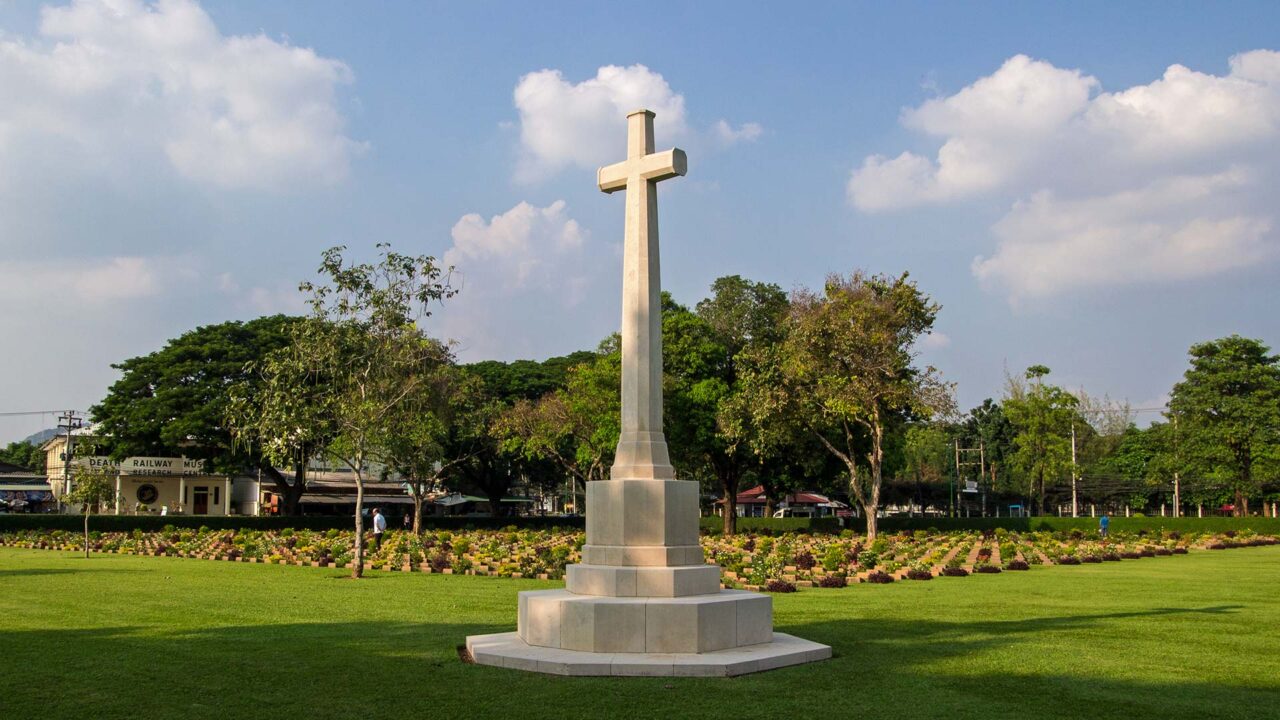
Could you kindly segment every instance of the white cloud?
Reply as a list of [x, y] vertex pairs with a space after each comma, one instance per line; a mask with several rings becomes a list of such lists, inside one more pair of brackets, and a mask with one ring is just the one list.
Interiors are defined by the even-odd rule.
[[937, 350], [951, 346], [951, 338], [945, 333], [938, 331], [933, 331], [921, 338], [919, 342], [920, 348], [927, 350]]
[[735, 129], [726, 120], [720, 119], [712, 128], [713, 132], [722, 145], [726, 147], [742, 142], [754, 142], [764, 133], [761, 124], [751, 122], [744, 123]]
[[959, 199], [999, 187], [1036, 160], [1038, 148], [1086, 108], [1091, 90], [1098, 85], [1095, 79], [1020, 55], [1007, 60], [999, 70], [950, 97], [932, 99], [917, 108], [903, 111], [902, 122], [905, 126], [945, 140], [935, 161], [907, 152], [891, 159], [879, 155], [870, 157], [852, 174], [848, 188], [850, 200], [863, 211], [888, 210], [925, 203]]
[[537, 180], [569, 166], [592, 169], [622, 159], [625, 115], [634, 109], [647, 108], [656, 113], [655, 134], [659, 145], [664, 146], [687, 131], [684, 96], [673, 91], [663, 76], [640, 64], [627, 67], [608, 65], [599, 68], [595, 77], [578, 83], [567, 81], [559, 70], [545, 69], [522, 76], [514, 91], [514, 102], [520, 116], [520, 134], [523, 153], [516, 177], [523, 181]]
[[1042, 297], [1081, 288], [1199, 277], [1250, 265], [1275, 255], [1273, 185], [1280, 172], [1280, 53], [1261, 49], [1232, 57], [1227, 75], [1211, 75], [1174, 64], [1156, 81], [1115, 92], [1102, 92], [1095, 78], [1020, 55], [1008, 60], [997, 71], [950, 96], [933, 99], [902, 113], [903, 126], [942, 140], [935, 159], [906, 151], [894, 158], [870, 156], [850, 174], [849, 202], [866, 213], [990, 196], [1015, 200], [1010, 212], [992, 228], [999, 244], [993, 256], [974, 260], [973, 273], [988, 286], [1005, 288], [1012, 300]]
[[153, 163], [192, 183], [220, 188], [289, 189], [297, 185], [332, 184], [346, 177], [351, 160], [363, 147], [345, 135], [345, 120], [338, 106], [337, 89], [353, 79], [345, 64], [264, 36], [224, 36], [194, 0], [163, 0], [151, 6], [138, 0], [77, 0], [69, 5], [43, 9], [38, 37], [0, 39], [0, 187], [21, 180], [26, 165], [40, 162], [39, 148], [57, 158], [67, 174], [100, 173], [112, 178], [128, 174], [135, 165]]
[[244, 289], [230, 272], [217, 275], [213, 285], [219, 292], [232, 300], [232, 304], [239, 310], [252, 312], [257, 315], [270, 315], [280, 313], [294, 315], [302, 315], [308, 311], [306, 297], [299, 291], [296, 283], [279, 283], [268, 286], [255, 286]]
[[190, 261], [172, 258], [115, 257], [71, 262], [37, 261], [0, 261], [0, 297], [8, 302], [23, 301], [40, 296], [52, 303], [67, 297], [79, 302], [93, 305], [151, 298], [160, 295], [165, 289], [193, 279], [196, 275]]
[[506, 356], [515, 348], [529, 345], [529, 327], [545, 324], [545, 315], [577, 306], [584, 298], [593, 277], [585, 258], [592, 249], [587, 242], [587, 233], [568, 215], [563, 199], [541, 209], [525, 202], [487, 220], [475, 213], [461, 217], [452, 229], [453, 246], [442, 256], [443, 264], [454, 267], [451, 283], [460, 293], [446, 303], [439, 316], [447, 337], [458, 340], [464, 353], [485, 357]]
[[1162, 179], [1143, 189], [1077, 200], [1059, 199], [1046, 190], [1019, 204], [993, 228], [1000, 242], [994, 257], [975, 259], [972, 271], [983, 283], [1006, 287], [1012, 301], [1053, 295], [1071, 289], [1192, 278], [1248, 266], [1270, 258], [1276, 249], [1267, 237], [1274, 225], [1269, 217], [1239, 211], [1231, 196], [1249, 179], [1239, 170], [1214, 176], [1193, 176]]

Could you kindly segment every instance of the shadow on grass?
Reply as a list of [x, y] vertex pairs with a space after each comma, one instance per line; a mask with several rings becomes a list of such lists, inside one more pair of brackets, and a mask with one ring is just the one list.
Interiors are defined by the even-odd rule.
[[[1040, 618], [1032, 620], [915, 621], [860, 619], [792, 625], [779, 629], [834, 646], [839, 656], [826, 662], [733, 679], [635, 678], [560, 678], [460, 663], [454, 651], [467, 635], [511, 630], [505, 625], [386, 621], [247, 625], [161, 629], [137, 626], [93, 629], [0, 630], [0, 643], [11, 666], [23, 668], [22, 676], [0, 675], [0, 717], [198, 718], [353, 717], [370, 713], [387, 717], [699, 717], [1020, 718], [1274, 718], [1280, 693], [1275, 689], [1217, 684], [1149, 670], [1150, 658], [1134, 658], [1143, 671], [1093, 674], [1075, 658], [1021, 645], [1035, 632], [1096, 628], [1114, 620], [1148, 617], [1186, 618], [1234, 613], [1239, 605]], [[24, 676], [58, 692], [29, 693]], [[992, 653], [1003, 658], [992, 668]]]
[[[0, 579], [7, 577], [29, 577], [73, 574], [84, 573], [84, 568], [65, 569], [45, 568], [26, 568], [22, 569], [0, 569]], [[143, 572], [149, 572], [146, 570], [141, 570], [118, 568], [111, 568], [107, 569], [94, 567], [93, 573], [116, 574], [127, 574]]]

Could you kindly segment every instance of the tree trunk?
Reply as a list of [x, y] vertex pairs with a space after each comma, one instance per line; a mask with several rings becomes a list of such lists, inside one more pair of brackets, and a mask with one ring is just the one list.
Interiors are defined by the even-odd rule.
[[421, 535], [422, 531], [422, 515], [423, 499], [421, 493], [415, 493], [414, 498], [414, 508], [413, 531], [414, 535]]
[[361, 471], [356, 471], [356, 485], [357, 491], [355, 509], [355, 548], [352, 572], [352, 579], [360, 579], [363, 575], [364, 545], [362, 508], [363, 502], [363, 477]]
[[84, 548], [85, 558], [89, 559], [89, 521], [90, 507], [87, 503], [85, 507], [84, 524]]
[[293, 484], [288, 486], [285, 496], [285, 514], [289, 516], [298, 516], [302, 515], [301, 500], [306, 488], [306, 465], [303, 461], [295, 465], [294, 478]]
[[736, 473], [728, 472], [719, 472], [724, 501], [723, 533], [727, 536], [736, 534], [737, 498], [740, 477]]
[[305, 489], [305, 464], [300, 463], [295, 465], [294, 483], [290, 484], [278, 470], [264, 461], [257, 466], [261, 472], [272, 480], [276, 492], [283, 500], [282, 514], [288, 516], [296, 516], [301, 514], [300, 501]]
[[502, 516], [502, 511], [501, 500], [505, 493], [506, 492], [500, 492], [496, 495], [487, 492], [486, 495], [489, 501], [491, 508], [491, 516], [497, 518]]

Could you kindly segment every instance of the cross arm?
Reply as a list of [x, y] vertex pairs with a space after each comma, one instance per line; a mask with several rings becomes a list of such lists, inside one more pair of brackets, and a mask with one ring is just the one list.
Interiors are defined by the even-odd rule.
[[625, 189], [631, 164], [629, 160], [599, 168], [597, 172], [598, 185], [601, 191], [609, 193]]
[[658, 181], [685, 175], [687, 171], [687, 158], [685, 152], [678, 147], [664, 152], [647, 155], [641, 158], [640, 176], [647, 180]]
[[659, 181], [687, 174], [687, 157], [683, 150], [676, 148], [660, 153], [652, 153], [636, 159], [631, 159], [600, 168], [597, 172], [598, 185], [601, 191], [610, 193], [625, 189], [629, 178], [633, 173], [646, 180]]

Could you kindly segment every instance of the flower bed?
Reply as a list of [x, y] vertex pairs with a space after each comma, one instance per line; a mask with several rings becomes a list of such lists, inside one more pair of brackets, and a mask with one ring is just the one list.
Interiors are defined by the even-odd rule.
[[[901, 579], [927, 580], [939, 574], [954, 577], [1028, 569], [1032, 565], [1075, 565], [1187, 554], [1192, 549], [1224, 550], [1277, 544], [1278, 539], [1249, 532], [1209, 533], [1144, 531], [1140, 534], [1116, 533], [1105, 539], [1081, 532], [1014, 532], [999, 529], [985, 532], [931, 533], [923, 530], [879, 536], [873, 543], [849, 531], [836, 536], [807, 534], [703, 536], [702, 543], [707, 561], [722, 566], [725, 587], [779, 588], [792, 587], [841, 588], [852, 582], [883, 583]], [[366, 550], [366, 567], [394, 571], [549, 579], [563, 579], [566, 565], [579, 562], [585, 534], [572, 527], [520, 528], [513, 526], [498, 530], [428, 531], [420, 535], [396, 531], [386, 533], [380, 551]], [[90, 532], [90, 547], [95, 552], [323, 567], [349, 567], [353, 560], [353, 533], [349, 530], [283, 530], [186, 528], [166, 527], [158, 531]], [[0, 533], [0, 546], [80, 551], [83, 540], [81, 533], [64, 530], [22, 530]]]

